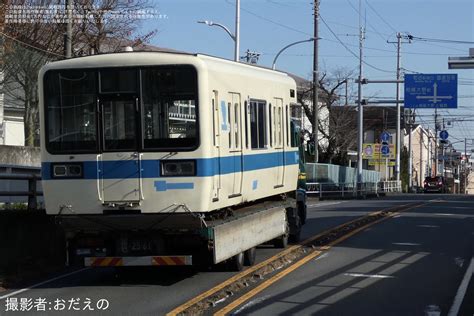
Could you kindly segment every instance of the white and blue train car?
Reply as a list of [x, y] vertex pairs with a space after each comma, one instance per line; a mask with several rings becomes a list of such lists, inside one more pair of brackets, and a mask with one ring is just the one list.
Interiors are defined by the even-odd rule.
[[[200, 256], [211, 251], [214, 264], [232, 258], [241, 267], [243, 253], [255, 259], [255, 246], [275, 238], [283, 245], [297, 218], [288, 213], [289, 208], [282, 204], [276, 206], [267, 201], [296, 190], [299, 166], [297, 142], [290, 119], [291, 106], [296, 103], [296, 83], [285, 73], [203, 55], [149, 52], [128, 52], [77, 58], [51, 63], [42, 68], [39, 76], [43, 190], [47, 213], [58, 216], [67, 234], [69, 253], [88, 255], [85, 265], [142, 265], [180, 262], [184, 264], [191, 262], [191, 257], [143, 257], [130, 259], [131, 253], [159, 255], [173, 253], [191, 253]], [[96, 249], [105, 249], [101, 254]], [[114, 256], [104, 260], [103, 256]]]
[[290, 106], [296, 102], [296, 85], [294, 80], [285, 73], [203, 55], [143, 52], [129, 52], [77, 58], [51, 63], [45, 66], [40, 73], [40, 93], [43, 185], [47, 212], [51, 214], [103, 214], [113, 210], [135, 210], [140, 213], [194, 212], [205, 213], [296, 190], [298, 171], [298, 151], [290, 130]]

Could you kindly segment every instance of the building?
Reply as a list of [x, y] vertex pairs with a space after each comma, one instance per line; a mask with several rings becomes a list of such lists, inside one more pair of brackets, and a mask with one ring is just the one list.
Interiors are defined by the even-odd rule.
[[[411, 144], [412, 160], [412, 183], [413, 187], [423, 187], [423, 183], [425, 178], [433, 175], [435, 168], [434, 169], [435, 149], [436, 144], [435, 139], [435, 134], [431, 129], [427, 129], [420, 125], [416, 125], [411, 132], [411, 138], [412, 146]], [[404, 143], [407, 148], [410, 140], [407, 132], [404, 137]]]

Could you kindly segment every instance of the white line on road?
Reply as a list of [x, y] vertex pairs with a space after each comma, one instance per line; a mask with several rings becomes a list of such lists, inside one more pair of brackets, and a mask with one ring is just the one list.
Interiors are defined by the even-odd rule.
[[424, 228], [439, 228], [439, 226], [437, 225], [417, 225], [417, 227]]
[[327, 203], [322, 203], [307, 205], [307, 207], [319, 207], [328, 206], [340, 204], [343, 202], [329, 202]]
[[418, 246], [422, 244], [416, 243], [403, 242], [399, 242], [397, 243], [392, 243], [393, 245], [408, 246]]
[[444, 213], [435, 213], [432, 215], [443, 216], [453, 216], [456, 214]]
[[314, 261], [317, 261], [325, 258], [329, 256], [329, 253], [325, 253], [315, 258]]
[[51, 282], [70, 276], [81, 272], [90, 269], [90, 268], [86, 267], [88, 268], [84, 268], [62, 275], [58, 276], [48, 280], [38, 283], [26, 288], [18, 290], [8, 294], [1, 296], [0, 295], [0, 300], [2, 300], [15, 295], [25, 292], [32, 289]]
[[233, 313], [232, 313], [233, 315], [241, 313], [243, 310], [247, 308], [257, 304], [269, 298], [270, 296], [271, 295], [268, 295], [261, 297], [254, 300], [249, 301], [249, 302], [237, 310]]
[[474, 272], [474, 257], [470, 260], [470, 264], [466, 271], [466, 272], [457, 292], [453, 303], [448, 313], [448, 316], [453, 316], [458, 315], [459, 311], [460, 308], [467, 290], [469, 283]]
[[370, 274], [352, 273], [346, 273], [343, 275], [347, 276], [356, 277], [375, 278], [381, 278], [379, 279], [388, 278], [394, 278], [394, 276], [387, 275], [375, 274]]

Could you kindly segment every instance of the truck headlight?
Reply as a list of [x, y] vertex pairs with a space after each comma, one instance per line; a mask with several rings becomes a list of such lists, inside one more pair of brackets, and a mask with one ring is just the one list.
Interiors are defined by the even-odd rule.
[[196, 174], [195, 160], [167, 160], [165, 161], [161, 161], [161, 176], [169, 177], [176, 176], [195, 176]]
[[83, 178], [83, 167], [82, 163], [61, 163], [57, 164], [53, 164], [52, 167], [52, 177], [55, 178]]

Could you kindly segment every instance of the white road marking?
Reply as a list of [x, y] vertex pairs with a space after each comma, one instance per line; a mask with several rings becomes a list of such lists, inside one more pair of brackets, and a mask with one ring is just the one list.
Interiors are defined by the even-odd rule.
[[474, 257], [470, 260], [470, 264], [459, 287], [452, 305], [448, 313], [448, 316], [453, 316], [458, 315], [459, 311], [460, 308], [467, 290], [469, 283], [474, 272]]
[[11, 293], [1, 296], [0, 295], [0, 300], [2, 300], [15, 295], [25, 292], [32, 289], [51, 282], [70, 276], [81, 272], [89, 269], [91, 268], [87, 267], [62, 275], [58, 276], [48, 280], [38, 283], [26, 288], [21, 289]]
[[382, 279], [387, 278], [394, 278], [394, 276], [387, 275], [375, 274], [370, 274], [352, 273], [346, 273], [343, 275], [347, 276], [356, 277], [373, 278], [378, 278]]
[[269, 296], [271, 295], [267, 295], [250, 301], [246, 304], [244, 305], [233, 313], [232, 313], [233, 315], [237, 314], [241, 312], [245, 309], [252, 306], [257, 304], [271, 297]]
[[391, 243], [394, 245], [409, 246], [418, 246], [422, 244], [416, 243], [403, 242], [399, 242], [397, 243]]
[[453, 216], [456, 214], [444, 213], [435, 213], [432, 215], [443, 216]]
[[315, 258], [314, 261], [316, 261], [320, 260], [329, 256], [329, 253], [326, 253], [322, 254], [322, 255]]
[[335, 205], [343, 203], [344, 202], [329, 202], [327, 203], [322, 203], [307, 205], [307, 207], [321, 207], [326, 206]]
[[396, 215], [391, 218], [398, 218], [402, 216], [400, 215]]
[[437, 225], [417, 225], [417, 227], [424, 228], [439, 228], [439, 226]]
[[424, 311], [426, 316], [437, 316], [441, 315], [441, 309], [436, 305], [428, 305], [425, 309]]
[[456, 265], [458, 265], [461, 269], [464, 263], [464, 259], [460, 257], [456, 257], [454, 260]]

